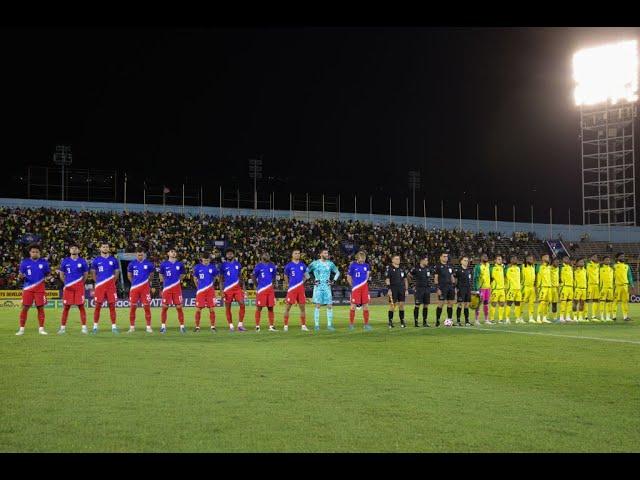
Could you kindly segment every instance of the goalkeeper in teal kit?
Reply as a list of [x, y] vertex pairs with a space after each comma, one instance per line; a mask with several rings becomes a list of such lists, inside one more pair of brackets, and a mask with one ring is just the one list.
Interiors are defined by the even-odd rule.
[[[327, 249], [320, 250], [320, 259], [312, 262], [309, 266], [305, 275], [308, 279], [312, 273], [315, 279], [315, 283], [312, 300], [315, 305], [314, 316], [315, 329], [317, 332], [320, 328], [320, 307], [325, 304], [327, 308], [327, 329], [330, 331], [335, 331], [333, 324], [332, 297], [331, 284], [339, 278], [339, 271], [333, 262], [329, 260], [329, 254]], [[334, 274], [332, 279], [331, 277], [332, 272]]]

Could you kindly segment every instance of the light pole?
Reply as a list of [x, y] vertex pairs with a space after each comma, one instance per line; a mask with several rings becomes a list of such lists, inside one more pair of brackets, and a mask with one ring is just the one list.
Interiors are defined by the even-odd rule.
[[53, 156], [53, 160], [54, 164], [61, 166], [61, 200], [64, 201], [65, 177], [65, 166], [68, 166], [72, 164], [72, 159], [71, 146], [63, 145], [58, 145], [55, 149]]
[[249, 159], [249, 174], [250, 178], [253, 178], [254, 182], [254, 211], [257, 211], [257, 179], [262, 179], [262, 167], [263, 163], [262, 160], [262, 156], [258, 159]]
[[408, 171], [408, 185], [411, 190], [412, 188], [413, 206], [413, 215], [415, 218], [415, 195], [416, 189], [420, 188], [420, 171]]

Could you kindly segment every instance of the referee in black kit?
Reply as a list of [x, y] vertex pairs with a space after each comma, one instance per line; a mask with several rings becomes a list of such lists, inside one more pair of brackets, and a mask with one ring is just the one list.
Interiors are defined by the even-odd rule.
[[423, 255], [420, 259], [419, 265], [411, 272], [411, 276], [415, 283], [415, 289], [414, 298], [415, 302], [414, 311], [414, 326], [419, 327], [418, 321], [420, 305], [422, 305], [422, 327], [430, 327], [427, 320], [428, 316], [428, 307], [430, 303], [430, 281], [432, 277], [431, 269], [428, 264], [428, 255]]
[[388, 266], [385, 272], [385, 284], [389, 287], [388, 292], [390, 302], [389, 307], [388, 316], [389, 328], [394, 328], [393, 319], [395, 307], [398, 305], [400, 322], [402, 328], [406, 328], [404, 317], [404, 304], [406, 296], [408, 293], [408, 281], [406, 272], [400, 266], [400, 255], [392, 255], [392, 264]]
[[434, 273], [434, 281], [437, 287], [438, 300], [436, 312], [436, 327], [440, 327], [440, 319], [444, 302], [447, 301], [447, 319], [452, 320], [453, 314], [453, 304], [455, 297], [455, 278], [452, 266], [448, 264], [448, 253], [444, 252], [440, 254], [440, 262], [435, 266]]

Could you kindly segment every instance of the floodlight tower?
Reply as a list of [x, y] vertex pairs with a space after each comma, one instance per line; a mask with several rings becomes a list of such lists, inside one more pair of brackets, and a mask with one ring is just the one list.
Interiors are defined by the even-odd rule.
[[576, 85], [574, 94], [576, 104], [580, 108], [582, 185], [583, 201], [583, 224], [636, 225], [635, 158], [635, 124], [637, 116], [638, 86], [638, 59], [637, 40], [631, 40], [578, 51], [573, 58], [573, 74]]
[[70, 166], [72, 163], [72, 157], [71, 146], [63, 145], [58, 145], [55, 149], [53, 160], [54, 164], [61, 166], [61, 200], [64, 201], [65, 179], [65, 166]]

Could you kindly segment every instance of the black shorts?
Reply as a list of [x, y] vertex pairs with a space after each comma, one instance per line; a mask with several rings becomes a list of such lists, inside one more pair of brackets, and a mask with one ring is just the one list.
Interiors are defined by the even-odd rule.
[[457, 302], [459, 303], [463, 303], [470, 302], [471, 300], [471, 289], [467, 287], [462, 288], [458, 289], [457, 294]]
[[441, 294], [437, 297], [441, 301], [450, 300], [454, 300], [455, 298], [455, 287], [452, 285], [447, 285], [443, 286], [438, 286], [439, 290], [440, 288]]
[[390, 287], [392, 298], [393, 303], [402, 302], [406, 301], [405, 300], [405, 290], [404, 286], [400, 287], [396, 287], [392, 286]]
[[427, 287], [417, 287], [415, 291], [414, 297], [416, 306], [421, 304], [426, 305], [430, 304], [430, 289]]

